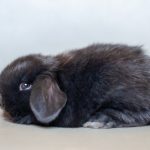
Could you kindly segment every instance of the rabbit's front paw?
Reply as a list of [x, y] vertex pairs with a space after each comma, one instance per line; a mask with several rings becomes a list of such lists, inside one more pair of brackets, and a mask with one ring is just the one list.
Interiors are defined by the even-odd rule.
[[87, 122], [83, 124], [83, 127], [90, 128], [96, 128], [94, 129], [101, 128], [113, 128], [117, 126], [117, 122], [113, 119], [111, 119], [113, 118], [101, 112], [98, 112], [98, 113], [90, 118]]
[[114, 127], [116, 123], [114, 122], [101, 122], [97, 121], [91, 122], [93, 121], [89, 121], [85, 123], [84, 122], [83, 127], [90, 128], [98, 129], [99, 128], [110, 128]]

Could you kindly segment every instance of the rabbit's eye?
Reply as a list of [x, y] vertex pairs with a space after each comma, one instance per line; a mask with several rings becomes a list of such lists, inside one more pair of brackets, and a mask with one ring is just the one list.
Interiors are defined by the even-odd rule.
[[19, 85], [19, 90], [22, 91], [26, 91], [31, 89], [32, 85], [24, 82]]

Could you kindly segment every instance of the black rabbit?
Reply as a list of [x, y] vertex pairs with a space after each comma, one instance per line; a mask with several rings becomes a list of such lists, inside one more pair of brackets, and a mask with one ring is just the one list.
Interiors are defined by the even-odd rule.
[[102, 128], [125, 127], [149, 125], [150, 121], [150, 58], [143, 53], [141, 47], [132, 47], [125, 45], [99, 44], [95, 44], [82, 49], [70, 51], [56, 56], [30, 55], [19, 58], [6, 67], [2, 72], [0, 76], [0, 90], [2, 97], [2, 107], [4, 111], [4, 116], [13, 122], [24, 124], [35, 124], [48, 126], [69, 127], [81, 127]]

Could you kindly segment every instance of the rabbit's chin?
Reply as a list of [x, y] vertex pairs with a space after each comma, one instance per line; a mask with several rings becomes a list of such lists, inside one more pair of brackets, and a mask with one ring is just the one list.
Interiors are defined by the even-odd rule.
[[19, 116], [15, 117], [12, 117], [7, 111], [3, 111], [3, 115], [4, 119], [10, 122], [21, 124], [36, 124], [36, 121], [34, 117], [30, 115], [27, 115], [23, 117]]
[[31, 116], [32, 115], [26, 115], [28, 116], [20, 117], [16, 118], [13, 122], [15, 123], [22, 124], [33, 124], [33, 120]]

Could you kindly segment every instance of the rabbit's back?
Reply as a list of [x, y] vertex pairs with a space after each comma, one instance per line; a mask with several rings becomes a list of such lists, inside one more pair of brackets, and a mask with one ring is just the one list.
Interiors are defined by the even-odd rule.
[[[150, 63], [149, 57], [144, 55], [142, 49], [139, 47], [132, 47], [121, 45], [92, 45], [83, 49], [75, 51], [69, 52], [69, 55], [72, 56], [69, 61], [63, 64], [62, 69], [59, 73], [59, 80], [61, 88], [67, 93], [68, 99], [68, 107], [65, 108], [69, 110], [73, 117], [77, 119], [72, 121], [75, 124], [82, 123], [94, 113], [97, 111], [109, 110], [111, 115], [116, 114], [111, 110], [114, 110], [128, 113], [128, 114], [137, 113], [137, 121], [141, 116], [142, 120], [147, 120], [147, 116], [149, 116], [150, 104]], [[142, 111], [143, 114], [138, 115], [138, 111]], [[57, 57], [62, 59], [62, 55]], [[73, 105], [72, 109], [69, 108]], [[145, 111], [148, 115], [144, 114]], [[63, 115], [63, 113], [59, 116]], [[65, 109], [64, 112], [65, 115]], [[119, 113], [118, 111], [118, 117]]]

